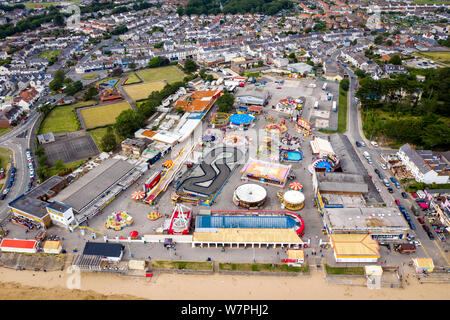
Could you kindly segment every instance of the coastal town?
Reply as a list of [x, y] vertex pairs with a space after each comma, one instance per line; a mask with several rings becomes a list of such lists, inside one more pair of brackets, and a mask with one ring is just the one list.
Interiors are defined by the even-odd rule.
[[313, 277], [320, 274], [328, 284], [383, 290], [414, 290], [430, 285], [448, 289], [450, 265], [449, 245], [450, 219], [450, 52], [449, 31], [450, 8], [446, 1], [274, 0], [250, 9], [246, 1], [200, 2], [196, 0], [0, 1], [0, 267], [21, 272], [43, 272], [77, 270], [84, 274], [98, 273], [155, 281], [163, 274], [277, 277]]

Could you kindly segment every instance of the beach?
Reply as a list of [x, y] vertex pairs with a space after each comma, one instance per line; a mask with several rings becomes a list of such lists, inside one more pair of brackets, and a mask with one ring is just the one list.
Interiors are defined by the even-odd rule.
[[[331, 300], [339, 299], [362, 300], [384, 299], [391, 300], [407, 300], [411, 299], [432, 300], [448, 300], [450, 296], [450, 284], [421, 284], [415, 279], [411, 279], [406, 287], [402, 289], [395, 288], [369, 289], [365, 287], [342, 285], [327, 284], [323, 272], [312, 272], [310, 276], [291, 277], [227, 275], [199, 275], [159, 274], [151, 278], [142, 278], [123, 276], [112, 274], [88, 273], [82, 273], [80, 280], [80, 290], [72, 290], [67, 288], [67, 282], [72, 275], [64, 271], [47, 272], [19, 271], [10, 269], [0, 268], [0, 299], [7, 300], [15, 299], [28, 300], [38, 299], [47, 300], [79, 300], [136, 299], [165, 300], [173, 299], [186, 300], [209, 300], [213, 299], [234, 300], [242, 299], [257, 300], [300, 300], [304, 299]], [[53, 290], [41, 290], [44, 288]]]

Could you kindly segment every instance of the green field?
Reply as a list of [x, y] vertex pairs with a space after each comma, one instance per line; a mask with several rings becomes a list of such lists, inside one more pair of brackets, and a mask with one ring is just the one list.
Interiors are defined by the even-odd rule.
[[104, 105], [91, 108], [82, 109], [80, 112], [84, 122], [87, 129], [92, 128], [108, 125], [115, 123], [116, 118], [122, 111], [132, 108], [127, 102], [119, 102], [119, 103]]
[[12, 130], [12, 128], [10, 127], [6, 128], [0, 128], [0, 136], [4, 136], [2, 135], [6, 134]]
[[124, 89], [130, 98], [134, 101], [145, 99], [147, 99], [150, 94], [155, 91], [159, 91], [163, 89], [165, 86], [167, 84], [163, 81], [155, 81], [151, 82], [148, 82], [129, 86], [125, 86]]
[[53, 109], [47, 116], [44, 120], [39, 131], [39, 134], [50, 133], [59, 133], [70, 132], [79, 130], [79, 124], [76, 116], [73, 112], [74, 108], [71, 104], [70, 106], [60, 106]]
[[185, 76], [183, 72], [179, 70], [176, 66], [168, 66], [164, 67], [156, 68], [151, 68], [137, 71], [140, 78], [145, 82], [153, 81], [158, 80], [165, 80], [170, 84], [178, 81], [182, 81]]
[[338, 132], [345, 132], [346, 130], [347, 122], [346, 124], [347, 118], [347, 92], [340, 88], [339, 91], [338, 112]]
[[129, 74], [124, 85], [134, 84], [136, 83], [140, 83], [141, 81], [139, 77], [134, 73], [130, 73], [132, 74]]
[[[100, 128], [89, 130], [86, 132], [90, 135], [91, 135], [98, 148], [101, 150], [101, 140], [103, 137], [107, 132], [107, 127], [103, 127], [105, 128]], [[116, 134], [116, 140], [119, 144], [120, 140]]]
[[38, 56], [39, 59], [44, 59], [49, 60], [54, 57], [57, 57], [61, 52], [61, 50], [48, 50], [41, 52]]
[[[60, 5], [62, 2], [35, 2], [37, 3], [31, 2], [27, 2], [29, 3], [22, 3], [24, 4], [26, 8], [35, 8], [36, 5], [43, 5], [41, 6], [45, 8], [47, 7]], [[82, 0], [67, 0], [70, 2], [79, 2]], [[63, 1], [63, 2], [67, 2], [68, 1]]]
[[78, 107], [94, 105], [96, 102], [94, 99], [89, 101], [83, 101], [72, 105], [55, 107], [46, 117], [43, 122], [39, 131], [39, 134], [50, 133], [60, 133], [76, 131], [80, 129], [78, 120], [73, 110]]
[[443, 52], [423, 52], [417, 53], [420, 55], [424, 57], [428, 58], [437, 62], [440, 62], [446, 64], [450, 64], [450, 51], [445, 51]]
[[414, 3], [419, 4], [449, 4], [448, 0], [414, 0]]
[[152, 264], [152, 268], [159, 269], [173, 269], [177, 270], [181, 269], [192, 270], [197, 270], [212, 271], [213, 267], [212, 262], [201, 262], [179, 261], [173, 261], [159, 260], [155, 260], [151, 262]]
[[252, 263], [219, 263], [219, 270], [230, 271], [258, 272], [309, 272], [309, 266], [306, 264], [300, 267], [290, 266], [286, 264], [274, 264]]
[[[4, 154], [0, 154], [0, 168], [4, 168], [5, 170], [6, 171], [7, 166], [10, 161], [10, 159], [11, 159], [9, 155]], [[6, 172], [5, 173], [6, 176]]]
[[94, 80], [98, 78], [99, 76], [97, 74], [93, 73], [89, 73], [84, 75], [83, 74], [82, 79], [87, 80]]
[[363, 275], [365, 274], [364, 269], [364, 267], [332, 267], [327, 264], [325, 266], [327, 274], [342, 275]]
[[47, 176], [50, 177], [54, 175], [58, 175], [60, 173], [65, 173], [69, 171], [70, 170], [74, 170], [76, 169], [87, 161], [88, 160], [81, 160], [77, 161], [69, 163], [65, 163], [64, 166], [63, 170], [58, 170], [55, 168], [49, 168], [48, 171]]

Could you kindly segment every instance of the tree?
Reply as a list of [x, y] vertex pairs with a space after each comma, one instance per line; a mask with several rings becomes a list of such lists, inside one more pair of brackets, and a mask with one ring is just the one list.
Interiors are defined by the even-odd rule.
[[206, 80], [210, 82], [214, 81], [214, 79], [213, 75], [209, 74], [206, 76]]
[[225, 93], [217, 99], [217, 103], [220, 112], [229, 112], [234, 103], [235, 100], [234, 95], [227, 92], [228, 93]]
[[102, 137], [101, 142], [101, 147], [102, 151], [107, 152], [113, 151], [116, 148], [117, 144], [116, 136], [115, 135], [112, 127], [108, 127], [107, 130], [106, 134]]
[[394, 55], [390, 58], [389, 63], [395, 65], [400, 65], [402, 64], [402, 60], [399, 55], [395, 54], [397, 55]]
[[360, 69], [356, 69], [354, 73], [359, 77], [357, 78], [363, 78], [367, 75], [366, 74], [363, 70]]
[[95, 87], [90, 87], [87, 91], [85, 95], [85, 96], [84, 100], [86, 101], [90, 100], [98, 94], [98, 89]]
[[128, 109], [121, 112], [116, 118], [115, 129], [118, 135], [122, 138], [126, 138], [130, 137], [140, 128], [144, 121], [144, 117], [140, 115], [135, 113], [132, 109]]
[[72, 82], [68, 85], [64, 91], [67, 94], [73, 96], [77, 93], [83, 89], [83, 86], [81, 81], [75, 81], [77, 82]]
[[63, 71], [61, 70], [57, 70], [54, 75], [54, 79], [49, 83], [49, 88], [54, 91], [57, 91], [62, 88], [64, 79], [65, 79], [65, 75]]
[[199, 76], [203, 79], [207, 78], [206, 77], [206, 70], [205, 68], [201, 68], [199, 72]]
[[349, 80], [347, 79], [343, 79], [340, 83], [341, 88], [345, 91], [348, 91], [349, 87]]
[[392, 46], [393, 43], [392, 40], [388, 39], [386, 42], [386, 43], [388, 46]]
[[191, 59], [186, 59], [185, 62], [184, 69], [187, 73], [191, 73], [196, 71], [198, 69], [198, 65]]
[[264, 62], [262, 60], [258, 60], [258, 67], [263, 67], [264, 66]]
[[64, 164], [64, 160], [63, 159], [59, 159], [54, 163], [54, 167], [57, 172], [63, 172], [66, 168]]
[[54, 16], [53, 22], [58, 26], [64, 26], [65, 24], [65, 20], [63, 15], [62, 14], [58, 14]]
[[379, 36], [375, 37], [374, 42], [376, 44], [381, 44], [383, 41], [383, 36], [381, 35], [377, 35]]

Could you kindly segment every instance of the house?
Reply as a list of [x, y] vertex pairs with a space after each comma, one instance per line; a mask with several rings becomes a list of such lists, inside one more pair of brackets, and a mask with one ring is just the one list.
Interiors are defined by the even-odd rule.
[[121, 142], [122, 151], [127, 154], [131, 154], [140, 155], [144, 150], [148, 144], [149, 143], [144, 140], [140, 139], [132, 139], [128, 138]]
[[0, 246], [0, 248], [2, 252], [24, 253], [37, 253], [38, 243], [36, 240], [31, 240], [11, 239], [5, 238], [1, 241]]
[[407, 170], [411, 172], [411, 173], [418, 182], [422, 182], [428, 184], [434, 183], [441, 184], [445, 184], [449, 182], [450, 170], [450, 165], [443, 157], [429, 150], [417, 150], [408, 144], [401, 146], [397, 154], [399, 158], [405, 166]]
[[178, 100], [174, 106], [175, 110], [180, 108], [188, 112], [201, 112], [208, 111], [214, 104], [217, 98], [221, 95], [222, 91], [220, 90], [211, 90], [207, 91], [197, 91], [185, 97]]
[[110, 243], [90, 242], [88, 241], [85, 245], [82, 255], [96, 256], [101, 257], [102, 260], [109, 262], [118, 262], [122, 259], [125, 248], [122, 244], [118, 243]]
[[113, 89], [107, 89], [103, 91], [102, 91], [99, 96], [100, 96], [101, 103], [118, 101], [123, 99], [123, 96], [117, 91]]
[[39, 144], [44, 144], [48, 143], [53, 142], [55, 141], [55, 137], [54, 137], [53, 133], [46, 133], [37, 136]]
[[407, 66], [399, 65], [386, 64], [384, 67], [384, 71], [388, 74], [403, 73], [409, 73], [408, 69], [405, 67]]

